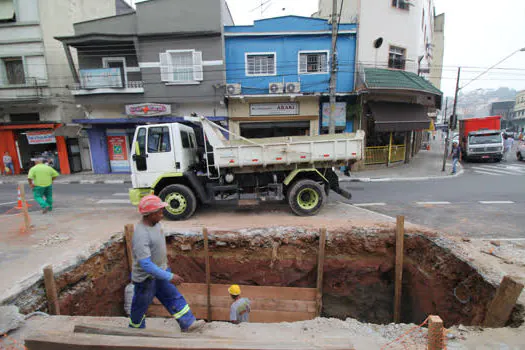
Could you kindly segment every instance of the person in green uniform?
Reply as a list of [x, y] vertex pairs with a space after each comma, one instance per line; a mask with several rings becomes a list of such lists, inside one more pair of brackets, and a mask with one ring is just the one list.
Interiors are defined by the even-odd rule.
[[43, 159], [37, 159], [34, 166], [29, 170], [28, 177], [28, 182], [33, 192], [34, 198], [40, 206], [44, 214], [52, 210], [53, 206], [52, 184], [54, 179], [59, 176], [58, 172], [51, 167], [43, 163]]

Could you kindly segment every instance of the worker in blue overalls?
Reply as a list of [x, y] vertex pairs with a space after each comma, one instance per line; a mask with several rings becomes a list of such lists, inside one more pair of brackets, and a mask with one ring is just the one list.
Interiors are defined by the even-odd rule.
[[171, 272], [167, 265], [167, 255], [166, 240], [160, 224], [163, 217], [163, 210], [167, 205], [158, 196], [148, 195], [141, 199], [138, 207], [143, 219], [135, 225], [132, 243], [133, 264], [132, 269], [132, 281], [134, 285], [134, 289], [129, 326], [133, 328], [145, 328], [145, 315], [155, 296], [176, 320], [183, 332], [193, 332], [202, 328], [205, 324], [204, 320], [197, 321], [184, 298], [175, 286], [184, 282], [181, 277]]

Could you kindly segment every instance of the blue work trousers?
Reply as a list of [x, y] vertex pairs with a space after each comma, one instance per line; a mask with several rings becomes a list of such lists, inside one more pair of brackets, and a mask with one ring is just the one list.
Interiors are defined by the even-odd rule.
[[196, 320], [189, 307], [185, 299], [175, 286], [168, 281], [164, 280], [157, 280], [153, 278], [149, 278], [141, 283], [134, 283], [134, 294], [132, 302], [130, 320], [129, 326], [133, 328], [145, 328], [146, 324], [145, 320], [147, 309], [156, 296], [166, 309], [178, 322], [182, 331], [187, 330]]

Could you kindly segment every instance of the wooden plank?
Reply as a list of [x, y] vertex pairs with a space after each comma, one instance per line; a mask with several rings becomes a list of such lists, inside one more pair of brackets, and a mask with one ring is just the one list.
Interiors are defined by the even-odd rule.
[[305, 341], [276, 341], [268, 338], [258, 339], [254, 337], [250, 339], [238, 339], [222, 337], [213, 337], [185, 335], [179, 339], [167, 338], [129, 337], [48, 331], [39, 331], [32, 334], [25, 339], [25, 346], [31, 350], [120, 350], [139, 349], [162, 350], [174, 349], [183, 350], [220, 350], [224, 349], [249, 350], [275, 350], [279, 349], [302, 350], [306, 348], [314, 350], [319, 349], [332, 350], [353, 349], [354, 347], [345, 339], [338, 341], [332, 340], [323, 344], [308, 343], [305, 348]]
[[22, 208], [24, 220], [24, 224], [25, 232], [28, 233], [31, 229], [31, 223], [29, 215], [28, 206], [26, 199], [25, 192], [25, 184], [20, 184], [19, 187], [20, 191], [20, 195], [22, 203]]
[[92, 334], [105, 335], [145, 337], [166, 338], [180, 338], [182, 334], [171, 331], [170, 332], [162, 330], [150, 329], [140, 329], [117, 327], [112, 327], [107, 325], [87, 324], [79, 324], [74, 327], [74, 333], [81, 333]]
[[483, 326], [490, 327], [504, 327], [509, 318], [514, 307], [524, 287], [523, 284], [516, 281], [510, 276], [505, 276], [502, 281], [494, 297], [490, 303], [488, 309]]
[[399, 324], [401, 316], [400, 312], [401, 308], [402, 284], [403, 263], [404, 257], [404, 216], [397, 216], [396, 231], [396, 245], [395, 268], [395, 285], [394, 308], [394, 322]]
[[322, 228], [320, 233], [319, 246], [317, 270], [316, 298], [317, 306], [317, 311], [316, 313], [317, 317], [321, 317], [322, 307], [323, 283], [324, 263], [326, 240], [326, 228]]
[[438, 316], [434, 316], [429, 316], [428, 329], [428, 343], [427, 350], [442, 350], [444, 347], [444, 337], [443, 320]]
[[208, 232], [207, 228], [203, 228], [204, 243], [205, 261], [205, 271], [206, 277], [207, 293], [207, 320], [210, 321], [212, 320], [211, 299], [211, 279], [210, 262], [209, 249]]
[[[262, 298], [268, 299], [291, 300], [300, 300], [309, 301], [316, 300], [316, 289], [312, 288], [290, 287], [257, 286], [256, 286], [241, 285], [241, 288], [243, 296], [252, 299], [258, 299]], [[184, 283], [176, 288], [185, 296], [196, 295], [207, 295], [207, 285], [204, 283]], [[227, 290], [230, 285], [220, 284], [211, 284], [211, 296], [227, 296], [229, 295]]]
[[55, 280], [52, 266], [48, 265], [43, 269], [44, 277], [44, 281], [48, 304], [49, 314], [54, 315], [60, 315], [60, 310]]
[[128, 225], [125, 225], [125, 237], [126, 249], [128, 264], [129, 270], [131, 274], [133, 264], [132, 245], [132, 240], [134, 232], [134, 225], [130, 224], [126, 224]]

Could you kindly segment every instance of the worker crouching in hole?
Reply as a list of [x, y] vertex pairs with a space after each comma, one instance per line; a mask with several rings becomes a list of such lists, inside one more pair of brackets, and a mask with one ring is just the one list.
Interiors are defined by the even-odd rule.
[[230, 322], [237, 324], [244, 322], [249, 322], [249, 315], [251, 310], [250, 307], [250, 300], [247, 298], [241, 298], [241, 290], [239, 285], [231, 285], [228, 289], [229, 294], [233, 300], [230, 310]]
[[193, 332], [203, 328], [205, 321], [197, 321], [183, 296], [176, 287], [185, 281], [181, 277], [171, 272], [168, 266], [166, 240], [160, 222], [163, 217], [163, 210], [167, 205], [158, 196], [148, 195], [141, 199], [138, 207], [143, 220], [136, 224], [132, 241], [132, 253], [133, 257], [132, 278], [134, 286], [134, 293], [132, 301], [129, 327], [136, 328], [145, 328], [146, 324], [145, 320], [147, 309], [156, 296], [167, 310], [177, 321], [183, 332]]

